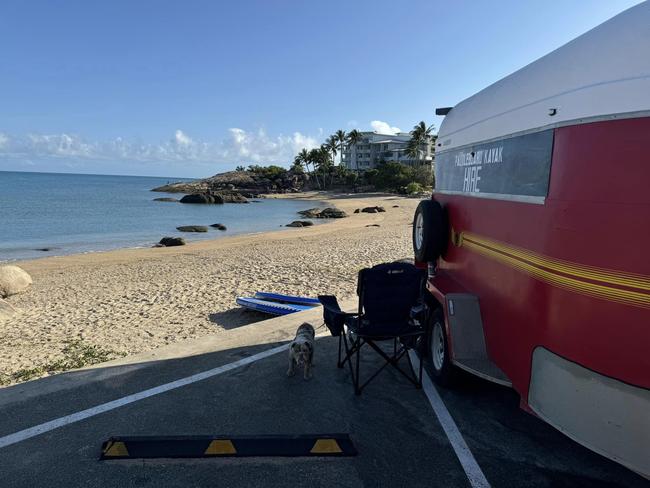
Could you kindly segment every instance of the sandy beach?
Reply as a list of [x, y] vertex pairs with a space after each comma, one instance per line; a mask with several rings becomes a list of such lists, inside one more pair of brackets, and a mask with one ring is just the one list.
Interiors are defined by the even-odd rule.
[[[302, 295], [335, 294], [344, 299], [354, 297], [358, 269], [382, 262], [411, 257], [411, 223], [414, 210], [419, 200], [379, 194], [353, 195], [329, 195], [306, 193], [290, 197], [305, 200], [305, 209], [313, 207], [312, 199], [317, 199], [348, 212], [349, 218], [332, 220], [322, 225], [204, 241], [173, 248], [131, 249], [18, 262], [33, 278], [34, 284], [27, 293], [10, 297], [8, 301], [18, 310], [14, 316], [0, 324], [0, 383], [4, 386], [71, 368], [150, 350], [182, 340], [221, 333], [225, 330], [267, 318], [263, 315], [242, 310], [235, 303], [235, 297], [250, 295], [259, 290]], [[355, 208], [382, 205], [387, 212], [378, 214], [354, 213]]]

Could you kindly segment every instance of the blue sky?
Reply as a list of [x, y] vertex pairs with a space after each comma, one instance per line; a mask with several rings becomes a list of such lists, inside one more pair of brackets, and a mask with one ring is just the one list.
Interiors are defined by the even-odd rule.
[[0, 170], [69, 172], [200, 177], [230, 169], [239, 164], [287, 164], [299, 148], [318, 144], [335, 129], [409, 130], [419, 119], [439, 125], [433, 108], [452, 105], [635, 4], [638, 0], [535, 0], [291, 1], [277, 0], [255, 1], [42, 1], [4, 0], [0, 5]]

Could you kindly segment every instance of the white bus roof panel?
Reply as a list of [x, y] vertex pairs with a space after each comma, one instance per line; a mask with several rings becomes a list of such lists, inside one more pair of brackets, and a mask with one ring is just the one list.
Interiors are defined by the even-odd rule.
[[650, 2], [645, 2], [623, 12], [563, 46], [479, 92], [455, 106], [444, 119], [439, 132], [438, 152], [466, 145], [550, 126], [599, 117], [650, 111]]

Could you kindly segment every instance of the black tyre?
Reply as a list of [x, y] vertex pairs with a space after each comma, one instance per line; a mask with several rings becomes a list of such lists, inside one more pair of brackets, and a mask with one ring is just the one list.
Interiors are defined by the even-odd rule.
[[419, 203], [414, 216], [412, 237], [415, 260], [421, 262], [434, 262], [445, 252], [448, 239], [448, 226], [446, 214], [444, 208], [436, 200], [424, 200]]
[[433, 380], [439, 385], [445, 387], [452, 387], [457, 381], [458, 371], [451, 361], [448, 337], [447, 337], [443, 313], [441, 309], [437, 309], [430, 314], [429, 355], [429, 359], [433, 376]]

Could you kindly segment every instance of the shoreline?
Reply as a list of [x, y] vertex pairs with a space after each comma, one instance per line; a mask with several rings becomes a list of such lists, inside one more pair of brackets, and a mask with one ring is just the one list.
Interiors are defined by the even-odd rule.
[[[114, 234], [107, 234], [108, 241], [103, 242], [109, 247], [102, 249], [102, 242], [88, 242], [83, 244], [88, 250], [72, 250], [59, 254], [55, 252], [65, 250], [58, 244], [49, 245], [43, 242], [43, 248], [48, 248], [49, 252], [38, 248], [26, 247], [20, 248], [23, 252], [30, 251], [43, 253], [37, 257], [29, 257], [13, 259], [0, 259], [0, 265], [15, 265], [19, 266], [23, 263], [48, 259], [58, 259], [72, 256], [116, 252], [141, 249], [150, 249], [165, 235], [185, 238], [187, 241], [186, 248], [198, 242], [215, 241], [242, 236], [274, 232], [285, 228], [286, 223], [279, 228], [271, 228], [259, 231], [241, 231], [229, 229], [227, 233], [219, 233], [209, 237], [205, 237], [200, 233], [186, 233], [175, 230], [166, 233], [162, 232], [156, 236], [152, 236], [151, 241], [123, 245], [116, 243], [111, 244], [110, 237]], [[323, 192], [311, 191], [302, 193], [284, 194], [266, 194], [259, 196], [263, 200], [272, 200], [276, 199], [301, 201], [301, 200], [318, 202], [322, 205], [329, 206], [327, 200], [332, 192]], [[287, 224], [294, 220], [298, 220], [302, 218], [297, 212], [294, 216], [287, 218]], [[315, 225], [322, 225], [328, 222], [320, 222], [316, 219]]]
[[[307, 202], [318, 201], [345, 211], [349, 216], [309, 227], [291, 228], [191, 242], [184, 246], [163, 248], [134, 248], [39, 258], [14, 262], [32, 276], [34, 283], [26, 293], [7, 299], [18, 310], [14, 316], [0, 323], [0, 385], [7, 385], [66, 370], [154, 349], [188, 339], [195, 339], [259, 321], [269, 317], [243, 310], [235, 304], [235, 296], [249, 296], [258, 290], [301, 295], [334, 294], [343, 300], [355, 297], [357, 271], [361, 268], [386, 261], [412, 257], [410, 238], [413, 211], [419, 200], [387, 194], [343, 194], [310, 192], [302, 194], [273, 195], [269, 198], [291, 198]], [[353, 213], [355, 208], [384, 205], [386, 213]]]

